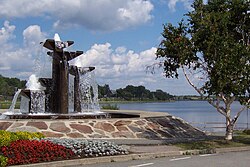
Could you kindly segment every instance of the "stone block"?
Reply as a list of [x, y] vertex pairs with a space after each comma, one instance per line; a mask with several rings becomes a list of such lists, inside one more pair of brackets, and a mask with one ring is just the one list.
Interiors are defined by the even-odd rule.
[[56, 133], [47, 131], [42, 131], [41, 134], [42, 132], [45, 136], [46, 137], [63, 137], [64, 135], [60, 133]]
[[79, 133], [75, 132], [76, 133], [70, 133], [66, 134], [68, 137], [73, 138], [83, 138], [85, 136]]
[[11, 126], [11, 128], [15, 128], [19, 127], [24, 126], [24, 123], [20, 123], [16, 122]]
[[112, 124], [103, 122], [97, 122], [95, 126], [94, 127], [94, 128], [101, 129], [107, 132], [111, 132], [115, 131], [115, 128]]
[[133, 121], [127, 120], [120, 120], [114, 123], [115, 127], [116, 126], [128, 125]]
[[154, 123], [150, 122], [147, 124], [148, 127], [154, 130], [159, 130], [160, 127], [159, 124]]
[[145, 122], [141, 120], [137, 120], [139, 121], [135, 121], [134, 123], [141, 126], [141, 125], [145, 125]]
[[57, 132], [68, 133], [71, 131], [70, 128], [66, 127], [66, 125], [62, 122], [55, 122], [51, 123], [51, 124], [49, 128], [52, 130]]
[[129, 129], [135, 133], [139, 132], [143, 132], [146, 130], [142, 127], [138, 127], [130, 125], [129, 126], [128, 125]]
[[39, 129], [45, 130], [49, 128], [48, 127], [46, 123], [44, 122], [29, 122], [25, 125], [28, 126], [35, 127]]
[[0, 130], [6, 130], [13, 124], [11, 122], [0, 122]]
[[129, 131], [127, 127], [123, 126], [118, 126], [116, 127], [118, 131]]
[[123, 131], [118, 131], [120, 132], [116, 132], [112, 133], [112, 137], [117, 138], [136, 138], [134, 134], [130, 132], [126, 131], [127, 132]]
[[87, 125], [72, 124], [70, 124], [70, 127], [77, 130], [78, 131], [82, 133], [92, 133], [93, 131], [91, 127]]

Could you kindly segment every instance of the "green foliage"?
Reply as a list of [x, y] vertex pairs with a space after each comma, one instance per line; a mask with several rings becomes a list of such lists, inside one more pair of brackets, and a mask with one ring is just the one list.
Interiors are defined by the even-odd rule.
[[103, 86], [98, 85], [98, 97], [100, 98], [107, 97], [111, 97], [112, 95], [112, 93], [110, 89], [109, 85], [106, 84]]
[[152, 92], [155, 99], [162, 101], [172, 99], [173, 97], [173, 96], [161, 90], [156, 90], [156, 92]]
[[208, 1], [205, 5], [202, 0], [195, 0], [193, 4], [193, 10], [187, 14], [188, 19], [187, 22], [181, 21], [178, 26], [174, 26], [170, 23], [165, 25], [162, 35], [164, 39], [163, 39], [158, 48], [156, 54], [164, 68], [165, 75], [169, 78], [178, 78], [179, 68], [186, 68], [193, 71], [193, 73], [199, 73], [204, 79], [204, 83], [200, 90], [205, 94], [212, 95], [218, 95], [222, 93], [227, 97], [235, 96], [243, 102], [249, 99], [250, 89], [250, 37], [250, 2], [245, 0], [225, 0], [221, 1], [215, 0]]
[[4, 156], [0, 155], [0, 167], [4, 167], [7, 166], [8, 158]]
[[250, 135], [250, 129], [245, 129], [243, 132], [244, 134], [249, 135]]
[[17, 78], [11, 78], [3, 77], [1, 74], [0, 77], [0, 95], [3, 97], [0, 97], [5, 99], [11, 96], [12, 97], [15, 92], [15, 89], [18, 88], [25, 88], [26, 81], [21, 80]]
[[110, 110], [119, 110], [119, 106], [118, 108], [117, 104], [105, 104], [104, 106], [103, 104], [101, 108], [103, 109]]
[[245, 130], [243, 131], [238, 133], [237, 136], [234, 137], [234, 141], [246, 144], [248, 144], [249, 146], [250, 142], [250, 134], [249, 130]]
[[9, 145], [10, 143], [14, 141], [23, 139], [24, 140], [28, 140], [37, 138], [40, 139], [45, 137], [42, 133], [36, 132], [33, 133], [29, 132], [22, 131], [18, 132], [11, 132], [3, 130], [0, 130], [0, 147]]
[[120, 97], [124, 99], [129, 101], [132, 100], [140, 100], [138, 101], [145, 100], [143, 101], [150, 100], [169, 100], [173, 98], [173, 96], [167, 93], [162, 91], [163, 90], [157, 90], [156, 92], [152, 92], [144, 87], [145, 86], [135, 86], [129, 85], [124, 88], [121, 88], [116, 90], [117, 94], [117, 97]]

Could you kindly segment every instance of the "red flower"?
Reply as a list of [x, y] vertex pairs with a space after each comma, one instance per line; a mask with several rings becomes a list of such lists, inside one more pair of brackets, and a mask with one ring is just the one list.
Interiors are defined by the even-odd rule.
[[4, 146], [0, 148], [0, 150], [3, 154], [5, 156], [8, 158], [8, 165], [13, 165], [24, 164], [40, 162], [47, 161], [64, 159], [68, 159], [74, 155], [73, 151], [60, 145], [58, 145], [48, 141], [27, 140], [18, 140], [11, 143], [10, 146]]

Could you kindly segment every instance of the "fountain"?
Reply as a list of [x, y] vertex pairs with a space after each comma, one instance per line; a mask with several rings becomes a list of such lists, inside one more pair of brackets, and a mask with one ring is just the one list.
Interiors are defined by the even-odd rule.
[[[148, 112], [123, 110], [115, 111], [101, 111], [98, 102], [98, 87], [93, 77], [94, 67], [78, 67], [73, 65], [69, 65], [69, 61], [81, 55], [82, 51], [69, 52], [63, 50], [74, 43], [73, 41], [62, 42], [58, 34], [52, 39], [48, 39], [40, 44], [50, 51], [46, 52], [52, 59], [52, 78], [39, 78], [35, 75], [31, 75], [25, 89], [19, 89], [16, 93], [13, 99], [13, 103], [8, 111], [0, 115], [0, 130], [15, 131], [19, 131], [42, 132], [46, 137], [81, 138], [112, 138], [132, 138], [137, 139], [141, 138], [152, 139], [176, 139], [174, 138], [184, 139], [188, 137], [199, 137], [204, 136], [204, 133], [192, 127], [184, 121], [166, 113]], [[17, 99], [21, 95], [21, 103], [19, 112], [14, 109]]]
[[[30, 76], [26, 86], [28, 88], [21, 90], [20, 88], [16, 93], [13, 99], [13, 102], [8, 112], [3, 113], [4, 116], [11, 119], [34, 118], [58, 118], [56, 119], [65, 118], [95, 118], [99, 117], [101, 118], [108, 117], [108, 113], [100, 111], [98, 100], [98, 87], [93, 77], [93, 71], [96, 67], [78, 67], [73, 65], [69, 65], [69, 61], [83, 54], [83, 51], [77, 51], [73, 52], [65, 51], [63, 50], [71, 45], [75, 42], [71, 41], [62, 42], [58, 34], [55, 34], [54, 39], [47, 39], [45, 42], [41, 42], [42, 46], [49, 50], [47, 53], [52, 59], [52, 78], [37, 78], [34, 74]], [[20, 111], [14, 110], [16, 101], [19, 95], [21, 95], [21, 104]]]

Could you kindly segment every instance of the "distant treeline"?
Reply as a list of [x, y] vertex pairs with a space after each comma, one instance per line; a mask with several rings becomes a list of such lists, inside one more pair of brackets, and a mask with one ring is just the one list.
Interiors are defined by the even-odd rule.
[[12, 97], [17, 89], [20, 88], [25, 88], [26, 82], [25, 80], [21, 80], [17, 78], [13, 78], [3, 77], [1, 74], [0, 77], [0, 99], [6, 99], [4, 100], [11, 99], [12, 99]]
[[[105, 84], [104, 86], [98, 85], [99, 95], [98, 95], [101, 100], [108, 101], [124, 101], [122, 100], [129, 101], [159, 101], [180, 100], [201, 100], [200, 96], [174, 96], [170, 94], [159, 89], [155, 91], [151, 91], [147, 89], [143, 86], [135, 86], [129, 85], [124, 88], [120, 88], [115, 90], [110, 89], [109, 85]], [[16, 90], [21, 88], [25, 88], [26, 82], [28, 81], [17, 79], [19, 78], [10, 78], [0, 75], [0, 100], [11, 100]]]
[[108, 84], [103, 86], [98, 86], [99, 88], [99, 98], [101, 98], [103, 100], [117, 100], [136, 101], [153, 101], [151, 100], [158, 101], [162, 101], [173, 100], [174, 98], [174, 96], [159, 89], [160, 90], [153, 91], [153, 92], [147, 89], [143, 86], [135, 86], [129, 85], [124, 88], [120, 88], [115, 90], [111, 90]]

